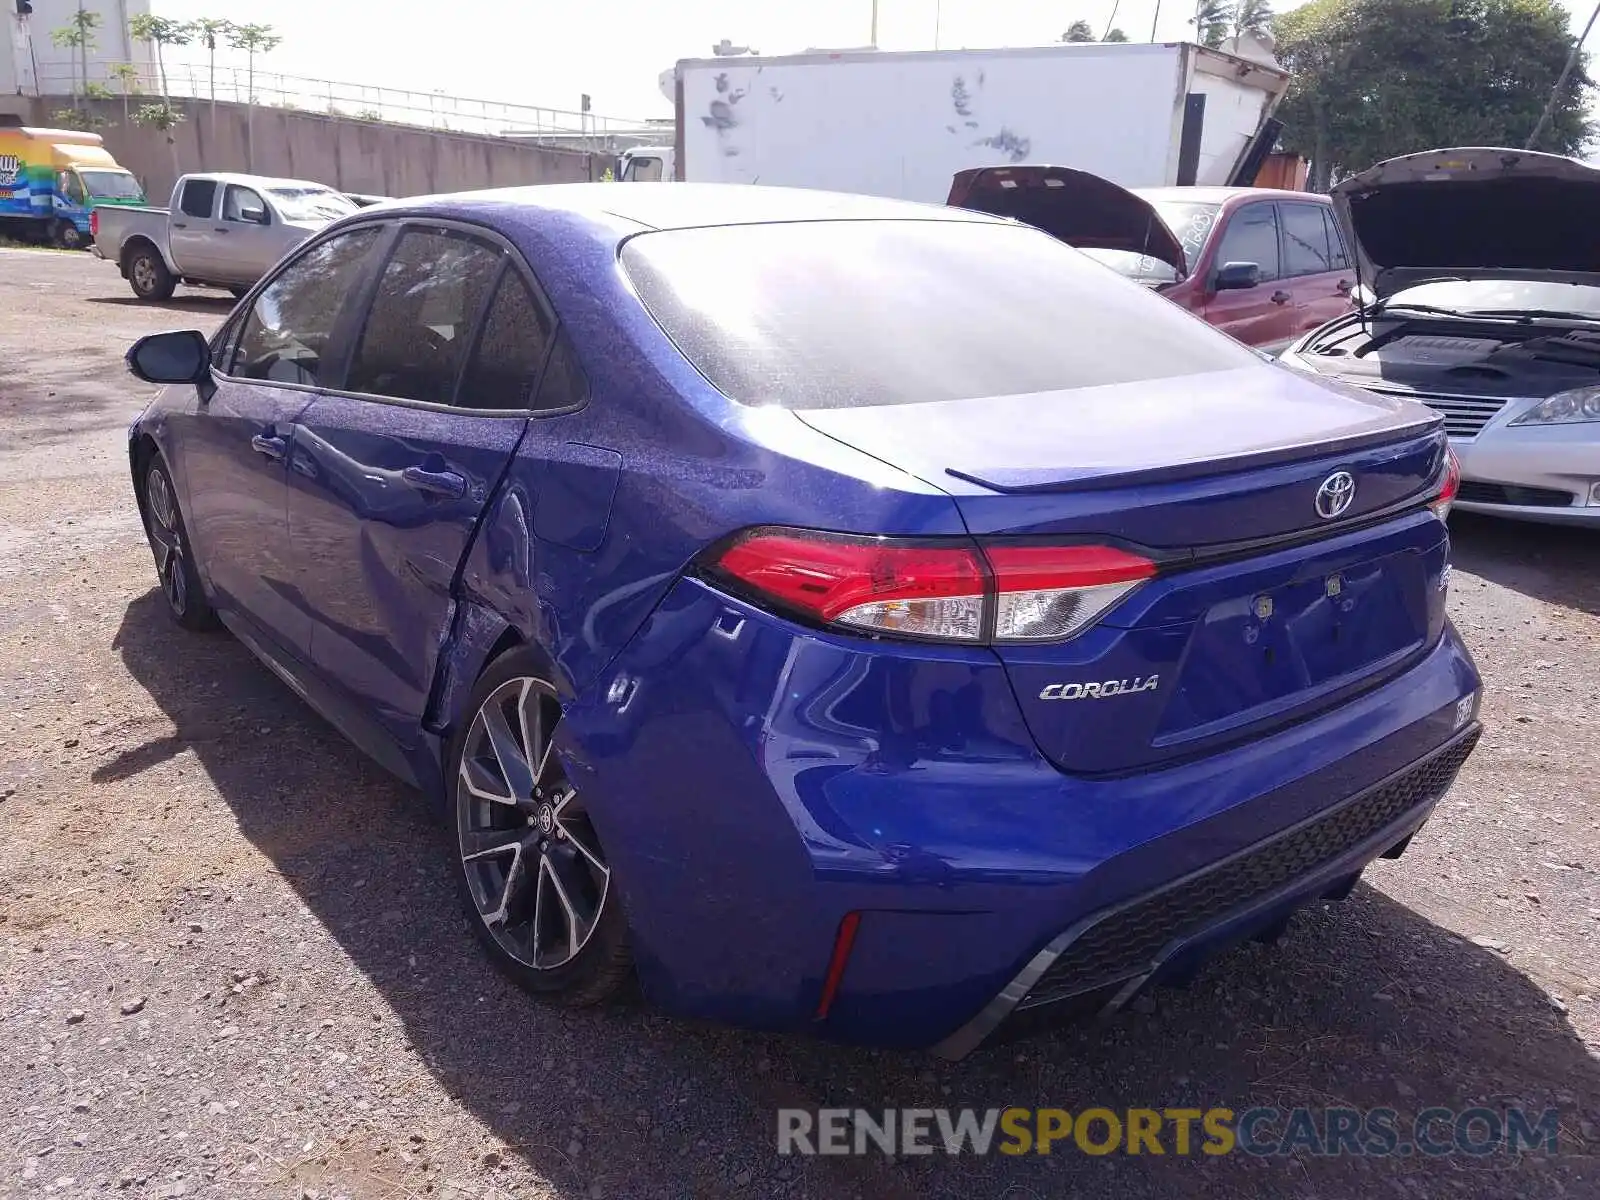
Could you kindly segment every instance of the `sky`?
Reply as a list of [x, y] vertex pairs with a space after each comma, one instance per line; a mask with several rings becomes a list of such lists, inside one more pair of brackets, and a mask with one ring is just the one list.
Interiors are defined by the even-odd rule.
[[[594, 113], [617, 118], [669, 117], [672, 109], [659, 90], [658, 76], [682, 57], [706, 57], [722, 38], [767, 54], [865, 46], [870, 40], [872, 0], [671, 0], [514, 0], [152, 0], [156, 13], [184, 19], [210, 15], [273, 25], [284, 41], [257, 70], [553, 108], [578, 109], [580, 94], [590, 94]], [[1088, 19], [1099, 34], [1111, 19], [1133, 39], [1180, 40], [1192, 36], [1193, 1], [1121, 0], [1066, 0], [1058, 5], [1037, 0], [879, 0], [878, 44], [885, 49], [925, 49], [944, 48], [1036, 45], [1056, 41], [1074, 18]], [[1280, 11], [1298, 6], [1279, 2]]]

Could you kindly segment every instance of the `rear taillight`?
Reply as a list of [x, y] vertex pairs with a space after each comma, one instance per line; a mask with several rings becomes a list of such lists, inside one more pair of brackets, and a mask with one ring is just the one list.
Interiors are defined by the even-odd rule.
[[1459, 491], [1461, 479], [1461, 472], [1459, 462], [1453, 448], [1447, 446], [1447, 453], [1439, 488], [1433, 500], [1429, 502], [1430, 509], [1442, 520], [1446, 519], [1452, 504]]
[[1073, 636], [1141, 582], [1157, 573], [1154, 561], [1113, 547], [1093, 545], [1053, 546], [989, 544], [983, 550], [993, 570], [996, 590], [996, 609], [993, 637], [998, 641], [1051, 641]]
[[1070, 638], [1157, 570], [1154, 562], [1135, 553], [1100, 545], [1052, 546], [998, 542], [978, 544], [966, 539], [929, 540], [861, 537], [768, 527], [744, 534], [714, 558], [711, 572], [758, 601], [823, 624], [865, 632], [955, 642], [1044, 642]]
[[89, 222], [90, 226], [90, 232], [92, 237], [98, 238], [99, 228], [99, 217], [97, 209], [91, 209]]

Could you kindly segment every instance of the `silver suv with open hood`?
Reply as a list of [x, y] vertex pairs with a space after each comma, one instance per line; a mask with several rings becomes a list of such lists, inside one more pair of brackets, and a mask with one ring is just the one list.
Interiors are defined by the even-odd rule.
[[1561, 156], [1498, 148], [1461, 148], [1430, 151], [1387, 160], [1341, 183], [1333, 191], [1334, 207], [1356, 259], [1363, 306], [1301, 338], [1282, 355], [1286, 365], [1384, 393], [1419, 400], [1443, 413], [1464, 473], [1457, 507], [1531, 520], [1600, 525], [1600, 243], [1593, 230], [1600, 207], [1600, 170]]

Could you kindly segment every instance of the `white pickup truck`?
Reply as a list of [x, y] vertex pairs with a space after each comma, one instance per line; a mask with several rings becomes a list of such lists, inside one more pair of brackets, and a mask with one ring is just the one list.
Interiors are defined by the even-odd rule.
[[240, 296], [289, 250], [332, 221], [357, 210], [357, 205], [340, 192], [313, 182], [221, 173], [183, 175], [175, 185], [170, 208], [137, 207], [97, 208], [91, 216], [94, 254], [117, 265], [139, 299], [160, 302], [170, 297], [178, 283], [222, 287]]

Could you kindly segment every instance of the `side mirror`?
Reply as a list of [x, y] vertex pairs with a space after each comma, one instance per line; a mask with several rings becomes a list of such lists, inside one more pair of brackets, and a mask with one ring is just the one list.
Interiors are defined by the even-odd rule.
[[131, 373], [142, 381], [158, 384], [200, 384], [209, 380], [209, 348], [205, 338], [199, 331], [189, 330], [147, 335], [134, 343], [124, 358]]
[[1258, 264], [1249, 262], [1227, 262], [1216, 273], [1214, 287], [1216, 291], [1235, 290], [1244, 290], [1258, 287], [1261, 281], [1261, 271]]
[[268, 215], [264, 208], [249, 207], [240, 209], [240, 219], [245, 222], [261, 225], [266, 225], [270, 223]]

